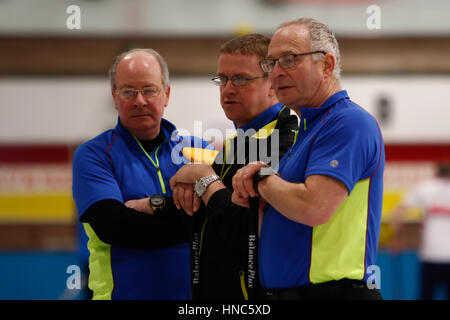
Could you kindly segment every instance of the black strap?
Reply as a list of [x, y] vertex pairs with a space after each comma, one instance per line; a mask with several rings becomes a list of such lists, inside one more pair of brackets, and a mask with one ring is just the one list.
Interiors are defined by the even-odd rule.
[[199, 211], [195, 213], [191, 220], [191, 224], [189, 226], [190, 247], [191, 259], [191, 299], [198, 299], [201, 297], [200, 274], [200, 252], [201, 232], [203, 224], [205, 220], [204, 207], [202, 206]]
[[195, 299], [198, 295], [197, 294], [197, 290], [199, 282], [198, 279], [199, 273], [197, 273], [196, 266], [199, 267], [198, 260], [198, 242], [197, 240], [198, 232], [196, 232], [195, 227], [194, 218], [190, 222], [189, 226], [190, 252], [191, 260], [190, 258], [191, 266], [190, 270], [191, 272], [191, 300]]
[[259, 197], [250, 198], [250, 206], [248, 238], [248, 261], [247, 284], [248, 300], [256, 299], [256, 290], [258, 278], [259, 277], [258, 272], [258, 217]]

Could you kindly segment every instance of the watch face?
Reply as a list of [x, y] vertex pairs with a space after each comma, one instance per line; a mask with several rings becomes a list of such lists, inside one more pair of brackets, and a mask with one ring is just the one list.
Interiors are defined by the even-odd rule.
[[159, 195], [155, 195], [153, 196], [152, 196], [150, 200], [152, 205], [156, 207], [158, 207], [164, 205], [164, 201], [165, 202], [163, 197]]
[[202, 182], [203, 181], [198, 180], [198, 182], [197, 180], [194, 186], [194, 190], [197, 194], [198, 195], [202, 195], [204, 191], [204, 186]]

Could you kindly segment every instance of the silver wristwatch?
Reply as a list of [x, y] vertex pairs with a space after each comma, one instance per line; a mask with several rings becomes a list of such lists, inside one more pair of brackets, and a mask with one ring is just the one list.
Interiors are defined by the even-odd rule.
[[194, 186], [194, 190], [198, 196], [198, 197], [202, 197], [206, 191], [207, 188], [209, 184], [220, 179], [218, 175], [214, 174], [209, 176], [203, 177], [201, 178], [196, 181]]

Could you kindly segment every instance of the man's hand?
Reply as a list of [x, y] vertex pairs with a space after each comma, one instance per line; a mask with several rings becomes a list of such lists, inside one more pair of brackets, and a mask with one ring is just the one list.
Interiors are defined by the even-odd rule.
[[190, 184], [192, 185], [200, 178], [214, 174], [215, 172], [210, 165], [204, 164], [186, 164], [178, 170], [176, 174], [170, 179], [170, 186], [173, 191], [175, 185], [179, 183]]
[[232, 201], [236, 204], [240, 206], [249, 207], [249, 197], [256, 197], [257, 195], [253, 187], [253, 177], [261, 168], [268, 167], [268, 165], [260, 161], [250, 163], [237, 171], [232, 180], [233, 189], [234, 189], [232, 196]]
[[207, 189], [201, 200], [194, 191], [194, 184], [198, 179], [215, 174], [215, 172], [211, 166], [206, 164], [187, 164], [180, 168], [174, 176], [170, 180], [170, 186], [173, 191], [174, 202], [178, 209], [183, 208], [190, 216], [199, 209], [202, 201], [207, 204], [211, 195], [215, 193], [216, 191], [225, 187], [221, 181], [215, 181]]
[[180, 211], [181, 207], [185, 212], [191, 216], [196, 212], [197, 212], [200, 207], [202, 201], [193, 190], [193, 184], [181, 183], [177, 183], [172, 189], [172, 196], [174, 200], [175, 205]]
[[149, 214], [153, 214], [154, 213], [149, 203], [149, 198], [141, 198], [143, 199], [129, 200], [124, 203], [125, 205], [126, 206], [135, 210], [141, 212]]

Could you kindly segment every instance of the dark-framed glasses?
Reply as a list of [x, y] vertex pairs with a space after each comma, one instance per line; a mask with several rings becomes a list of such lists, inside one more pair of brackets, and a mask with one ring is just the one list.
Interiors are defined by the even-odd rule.
[[214, 84], [218, 86], [226, 86], [226, 85], [229, 79], [233, 85], [236, 86], [244, 86], [248, 84], [248, 82], [256, 79], [265, 78], [268, 76], [266, 75], [255, 77], [248, 78], [237, 75], [231, 77], [231, 80], [227, 77], [222, 75], [217, 75], [219, 76], [216, 76], [211, 79]]
[[161, 89], [161, 88], [154, 86], [148, 86], [150, 87], [145, 87], [139, 90], [132, 88], [127, 87], [116, 90], [120, 97], [127, 100], [132, 100], [136, 98], [138, 94], [138, 92], [142, 92], [141, 93], [144, 98], [151, 98], [156, 96], [160, 93]]
[[278, 61], [281, 68], [284, 69], [288, 69], [293, 67], [297, 64], [295, 58], [299, 56], [310, 55], [320, 53], [325, 55], [326, 53], [325, 51], [319, 50], [318, 51], [304, 52], [306, 53], [290, 54], [284, 55], [280, 57], [277, 59], [265, 59], [259, 62], [260, 66], [264, 72], [268, 73], [272, 72], [274, 68], [277, 61]]

